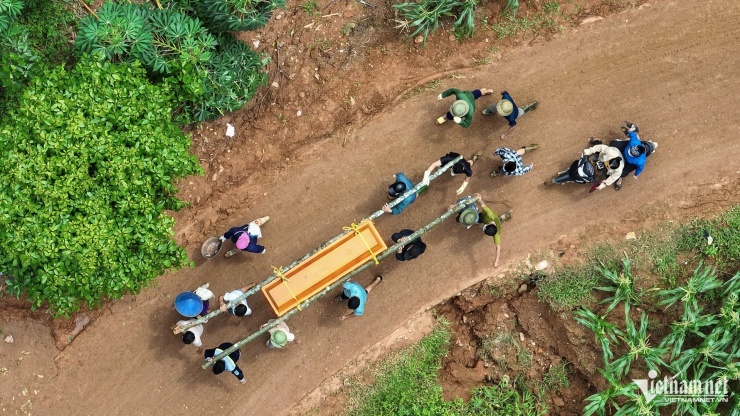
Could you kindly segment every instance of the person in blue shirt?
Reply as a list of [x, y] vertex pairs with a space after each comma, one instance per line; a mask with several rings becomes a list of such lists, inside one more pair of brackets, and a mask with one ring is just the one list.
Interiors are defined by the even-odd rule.
[[[396, 199], [405, 193], [405, 192], [414, 188], [414, 185], [401, 171], [394, 176], [396, 182], [389, 186], [389, 198]], [[393, 215], [398, 215], [410, 204], [415, 201], [417, 194], [414, 192], [398, 204], [392, 208], [387, 203], [383, 205], [382, 210], [387, 213], [391, 213]]]
[[372, 291], [375, 286], [383, 280], [383, 276], [379, 275], [378, 274], [371, 284], [364, 288], [358, 283], [350, 281], [345, 282], [343, 286], [343, 292], [334, 299], [338, 302], [348, 301], [348, 307], [350, 310], [345, 314], [339, 317], [340, 320], [344, 320], [350, 317], [363, 315], [364, 311], [364, 307], [367, 299], [367, 295]]
[[517, 124], [516, 120], [524, 115], [528, 111], [535, 109], [539, 103], [536, 100], [524, 107], [519, 108], [507, 91], [501, 91], [502, 99], [499, 101], [482, 110], [482, 114], [489, 115], [496, 112], [508, 121], [509, 127], [500, 137], [503, 140], [513, 131]]
[[[626, 122], [622, 129], [623, 133], [628, 137], [628, 140], [623, 140], [617, 139], [610, 142], [608, 146], [618, 148], [624, 157], [624, 167], [619, 179], [614, 184], [616, 190], [620, 190], [623, 184], [622, 179], [633, 172], [635, 180], [639, 176], [644, 169], [647, 156], [657, 149], [657, 143], [650, 142], [651, 148], [649, 152], [646, 144], [641, 141], [638, 135], [639, 129], [634, 123]], [[588, 141], [591, 144], [601, 144], [604, 142], [592, 136]]]

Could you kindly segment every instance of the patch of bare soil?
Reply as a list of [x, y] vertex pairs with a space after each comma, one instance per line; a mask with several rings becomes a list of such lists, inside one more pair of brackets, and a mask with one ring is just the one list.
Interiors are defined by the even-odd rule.
[[[319, 1], [316, 9], [308, 8], [309, 1], [289, 3], [287, 9], [277, 11], [267, 27], [259, 31], [240, 33], [240, 39], [271, 57], [268, 85], [258, 92], [249, 107], [210, 123], [205, 123], [192, 131], [193, 149], [205, 171], [205, 176], [188, 178], [180, 183], [180, 196], [191, 205], [175, 215], [177, 241], [193, 253], [204, 239], [219, 232], [228, 217], [247, 208], [270, 187], [270, 180], [305, 157], [306, 149], [312, 145], [335, 137], [343, 146], [364, 139], [356, 133], [370, 120], [388, 107], [426, 90], [424, 84], [435, 79], [460, 79], [464, 70], [501, 61], [509, 49], [545, 43], [569, 27], [577, 27], [587, 18], [602, 18], [626, 9], [638, 8], [645, 0], [597, 0], [559, 1], [559, 12], [554, 14], [552, 23], [538, 27], [532, 23], [543, 11], [544, 1], [522, 2], [517, 16], [527, 19], [517, 35], [498, 42], [492, 24], [505, 21], [500, 17], [504, 2], [484, 2], [476, 8], [476, 36], [459, 43], [451, 33], [451, 20], [442, 20], [438, 31], [430, 36], [426, 45], [418, 44], [394, 28], [401, 17], [391, 6], [394, 2], [376, 1], [374, 10], [355, 1]], [[227, 122], [234, 125], [237, 133], [234, 137], [224, 136]], [[533, 38], [527, 26], [538, 29]]]

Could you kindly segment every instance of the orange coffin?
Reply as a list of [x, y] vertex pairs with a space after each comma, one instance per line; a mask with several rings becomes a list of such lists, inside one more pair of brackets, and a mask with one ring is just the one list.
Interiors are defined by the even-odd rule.
[[349, 231], [337, 240], [289, 270], [283, 273], [288, 281], [278, 278], [261, 288], [263, 293], [278, 317], [283, 315], [304, 301], [351, 272], [373, 258], [370, 251], [377, 256], [388, 248], [371, 221], [364, 221], [358, 227], [360, 234]]

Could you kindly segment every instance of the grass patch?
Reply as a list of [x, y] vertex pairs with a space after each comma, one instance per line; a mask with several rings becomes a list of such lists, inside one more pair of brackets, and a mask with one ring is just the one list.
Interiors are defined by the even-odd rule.
[[513, 14], [509, 13], [505, 14], [501, 22], [492, 24], [490, 28], [495, 34], [498, 39], [503, 39], [507, 37], [513, 36], [521, 32], [535, 32], [544, 29], [556, 29], [558, 25], [556, 20], [560, 13], [560, 7], [558, 3], [553, 1], [544, 3], [541, 12], [531, 16], [517, 17]]
[[320, 13], [320, 8], [318, 2], [315, 0], [305, 0], [300, 6], [308, 16], [318, 16], [322, 13]]
[[550, 366], [545, 374], [541, 383], [540, 388], [546, 392], [550, 392], [561, 388], [565, 388], [569, 387], [569, 382], [567, 365], [567, 361], [562, 361], [558, 364], [555, 364]]
[[[537, 295], [540, 300], [549, 304], [555, 311], [564, 311], [594, 300], [591, 291], [600, 281], [604, 281], [600, 269], [620, 270], [625, 253], [629, 257], [634, 275], [641, 277], [641, 286], [675, 288], [690, 277], [691, 271], [683, 266], [703, 261], [715, 267], [719, 276], [729, 277], [740, 269], [740, 206], [735, 206], [716, 218], [704, 220], [692, 220], [686, 225], [669, 222], [660, 226], [654, 231], [645, 233], [635, 240], [596, 245], [585, 255], [589, 259], [585, 264], [569, 265], [538, 281]], [[716, 303], [721, 295], [710, 291], [702, 295], [709, 303]], [[660, 281], [648, 280], [651, 274], [657, 275]], [[713, 243], [709, 245], [709, 235]]]
[[482, 57], [474, 60], [474, 65], [479, 66], [487, 65], [491, 63], [491, 59], [486, 57]]
[[598, 282], [600, 274], [597, 267], [592, 262], [584, 266], [568, 266], [537, 282], [537, 295], [540, 300], [549, 304], [554, 310], [559, 311], [568, 310], [584, 303], [593, 301], [593, 297], [590, 292]]
[[442, 84], [442, 80], [438, 79], [428, 82], [411, 90], [407, 92], [402, 96], [402, 101], [422, 93], [436, 91]]
[[[519, 416], [547, 414], [547, 408], [543, 405], [540, 397], [533, 394], [530, 389], [521, 383], [510, 384], [507, 380], [493, 385], [477, 387], [472, 390], [472, 399], [467, 403], [459, 399], [452, 401], [445, 401], [442, 395], [442, 389], [437, 380], [437, 374], [441, 366], [441, 360], [447, 354], [450, 340], [449, 323], [440, 320], [433, 332], [414, 345], [379, 364], [373, 372], [374, 382], [368, 386], [355, 380], [349, 382], [350, 407], [347, 414], [361, 416], [399, 415], [472, 416], [497, 415]], [[515, 339], [511, 336], [500, 341], [506, 344], [515, 344]]]

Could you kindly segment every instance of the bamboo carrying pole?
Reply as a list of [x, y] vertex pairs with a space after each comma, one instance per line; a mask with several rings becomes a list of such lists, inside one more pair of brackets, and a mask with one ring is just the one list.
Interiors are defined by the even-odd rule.
[[[239, 297], [233, 300], [227, 304], [227, 308], [232, 308], [240, 302], [258, 291], [265, 285], [273, 281], [278, 277], [274, 274], [269, 277], [249, 290]], [[347, 233], [343, 232], [321, 245], [319, 247], [295, 261], [281, 271], [286, 274], [286, 272], [337, 240]], [[202, 323], [206, 323], [212, 318], [220, 314], [221, 310], [217, 308], [213, 311], [189, 324], [185, 326], [177, 326], [173, 329], [174, 334], [178, 334]], [[424, 186], [421, 182], [388, 204], [390, 207], [394, 207], [420, 189]], [[459, 156], [440, 168], [430, 176], [430, 181], [436, 178], [449, 169], [463, 157]], [[381, 209], [373, 213], [362, 221], [372, 220], [381, 216], [385, 212]]]
[[[397, 243], [376, 257], [379, 261], [390, 255], [395, 254], [398, 249], [410, 243], [449, 217], [462, 210], [468, 205], [476, 201], [476, 197], [466, 197], [445, 213], [411, 235], [405, 241]], [[291, 316], [299, 311], [297, 307], [281, 317], [259, 329], [246, 338], [236, 343], [216, 356], [210, 361], [206, 361], [202, 366], [203, 370], [209, 368], [212, 364], [240, 348], [280, 323], [285, 321]], [[375, 264], [373, 260], [369, 260], [360, 267], [302, 303], [300, 310], [305, 309], [309, 305], [314, 301], [348, 280], [358, 274]]]

